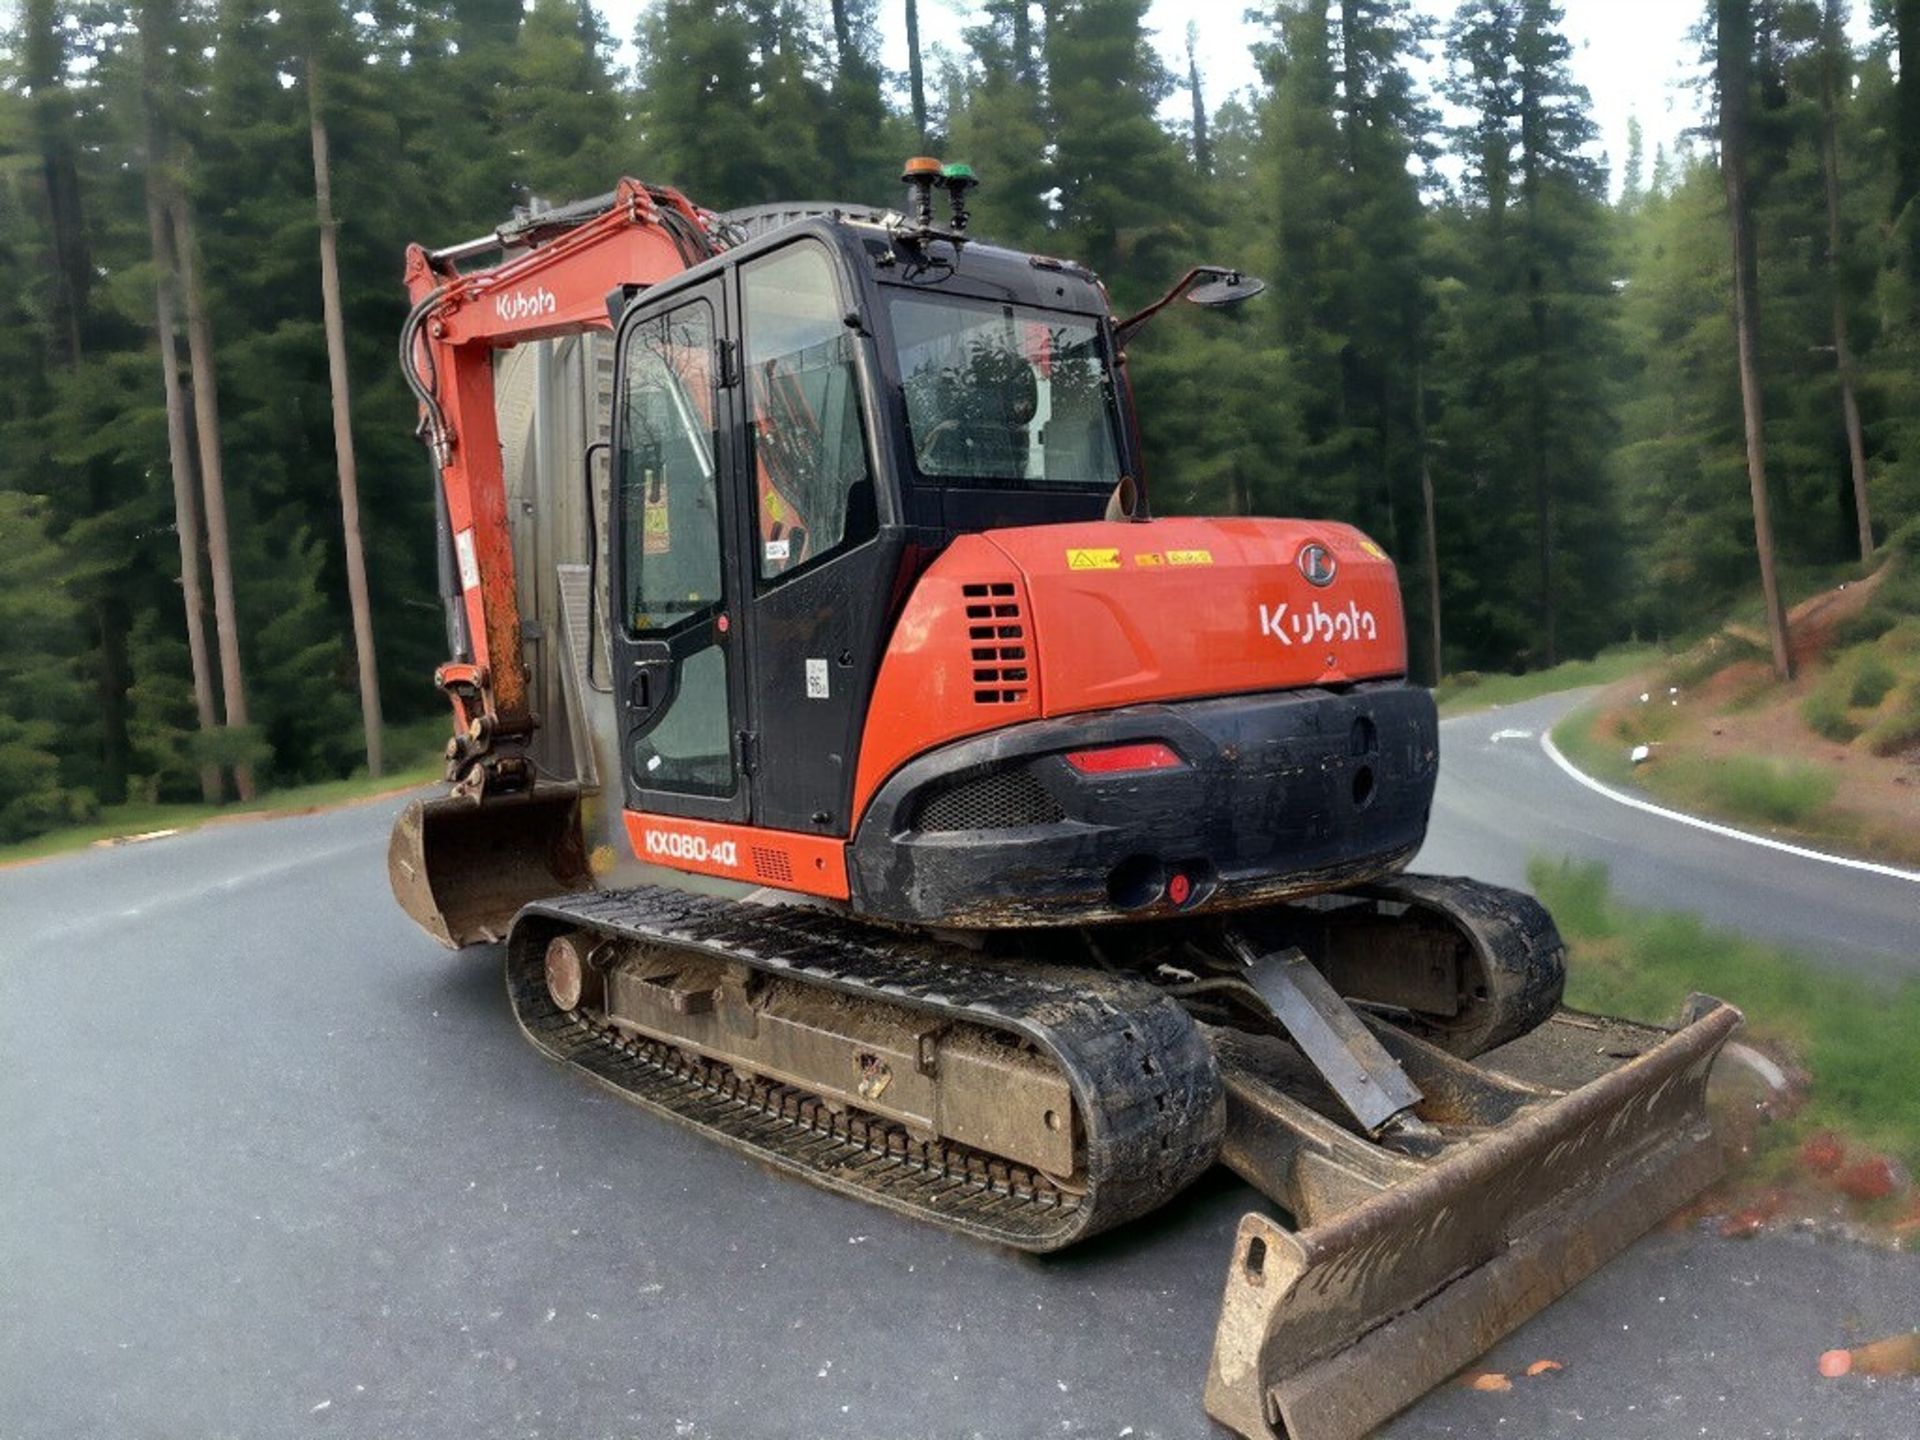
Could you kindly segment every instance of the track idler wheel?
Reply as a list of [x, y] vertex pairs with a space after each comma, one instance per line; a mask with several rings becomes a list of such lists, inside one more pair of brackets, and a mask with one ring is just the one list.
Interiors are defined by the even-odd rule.
[[571, 1013], [584, 1005], [597, 1010], [605, 1005], [605, 980], [602, 971], [591, 962], [589, 939], [579, 934], [560, 934], [550, 941], [545, 954], [544, 971], [548, 995], [558, 1010]]

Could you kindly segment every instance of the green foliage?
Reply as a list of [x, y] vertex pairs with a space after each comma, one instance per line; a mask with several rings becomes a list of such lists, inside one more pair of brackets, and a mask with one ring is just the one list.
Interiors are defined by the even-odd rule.
[[1063, 0], [1051, 6], [1042, 49], [1048, 79], [1054, 153], [1051, 175], [1059, 195], [1053, 229], [1064, 247], [1104, 276], [1122, 306], [1145, 301], [1180, 273], [1197, 237], [1188, 220], [1199, 204], [1197, 178], [1178, 144], [1155, 118], [1156, 106], [1172, 87], [1143, 27], [1149, 0]]
[[1732, 819], [1804, 827], [1817, 820], [1831, 802], [1837, 783], [1830, 771], [1809, 765], [1739, 754], [1723, 758], [1677, 757], [1661, 762], [1661, 768], [1676, 789], [1693, 796], [1705, 808]]
[[[602, 17], [583, 0], [189, 0], [30, 0], [0, 50], [0, 635], [0, 828], [59, 824], [96, 803], [197, 796], [202, 762], [250, 759], [269, 784], [344, 775], [360, 753], [319, 289], [310, 125], [316, 111], [329, 132], [364, 527], [385, 699], [397, 724], [438, 713], [427, 678], [440, 654], [431, 496], [394, 359], [403, 246], [483, 234], [518, 206], [604, 193], [621, 173], [676, 185], [708, 208], [820, 197], [885, 204], [920, 137], [879, 54], [880, 0], [647, 0], [622, 74]], [[1195, 260], [1237, 265], [1273, 282], [1268, 296], [1230, 313], [1167, 313], [1132, 346], [1130, 372], [1158, 511], [1319, 514], [1364, 527], [1400, 559], [1415, 669], [1499, 674], [1448, 703], [1515, 695], [1547, 682], [1505, 678], [1632, 642], [1711, 634], [1751, 589], [1754, 566], [1733, 344], [1724, 192], [1710, 156], [1634, 150], [1619, 207], [1607, 206], [1588, 109], [1553, 0], [1468, 0], [1438, 29], [1408, 0], [1282, 0], [1259, 16], [1261, 83], [1187, 119], [1207, 77], [1191, 74], [1177, 127], [1160, 119], [1174, 93], [1143, 0], [986, 0], [958, 45], [929, 51], [933, 142], [980, 173], [975, 234], [1095, 266], [1122, 313], [1151, 300]], [[1856, 558], [1832, 329], [1836, 300], [1851, 322], [1875, 524], [1891, 566], [1841, 644], [1896, 637], [1920, 603], [1920, 272], [1920, 137], [1885, 25], [1864, 48], [1832, 46], [1810, 0], [1757, 7], [1754, 182], [1769, 445], [1784, 560], [1809, 582]], [[146, 187], [177, 187], [195, 218], [214, 336], [240, 638], [254, 725], [200, 739], [190, 680], [158, 355]], [[1863, 660], [1820, 717], [1897, 751], [1913, 744], [1910, 670], [1882, 646], [1897, 683]], [[1840, 246], [1828, 266], [1821, 104], [1836, 94]], [[1426, 482], [1432, 483], [1438, 574], [1427, 572]], [[1446, 654], [1428, 655], [1436, 589]], [[1423, 92], [1437, 40], [1444, 80]]]
[[1920, 1024], [1920, 983], [1909, 981], [1891, 992], [1834, 974], [1804, 957], [1711, 927], [1690, 915], [1633, 909], [1612, 897], [1605, 867], [1595, 863], [1536, 859], [1529, 872], [1533, 889], [1554, 915], [1571, 948], [1567, 1001], [1580, 1009], [1671, 1024], [1691, 992], [1709, 992], [1743, 1009], [1751, 1042], [1799, 1061], [1812, 1076], [1808, 1105], [1793, 1121], [1787, 1138], [1835, 1127], [1867, 1143], [1885, 1147], [1911, 1165], [1920, 1164], [1920, 1047], [1911, 1042]]
[[1867, 603], [1856, 613], [1835, 626], [1834, 638], [1837, 645], [1852, 646], [1877, 640], [1910, 618], [1920, 616], [1920, 557], [1913, 552], [1920, 551], [1920, 534], [1904, 534], [1886, 547], [1889, 553], [1884, 572]]
[[1541, 0], [1511, 5], [1463, 4], [1448, 35], [1448, 97], [1471, 118], [1454, 133], [1453, 149], [1464, 169], [1460, 196], [1441, 210], [1439, 398], [1437, 481], [1443, 494], [1442, 609], [1467, 618], [1460, 658], [1481, 667], [1552, 666], [1566, 654], [1588, 654], [1616, 636], [1621, 521], [1612, 488], [1603, 483], [1615, 437], [1614, 380], [1620, 349], [1612, 233], [1602, 173], [1587, 152], [1595, 134], [1586, 93], [1574, 80], [1559, 6]]
[[1610, 684], [1653, 667], [1661, 658], [1658, 650], [1641, 646], [1625, 646], [1603, 652], [1591, 660], [1569, 661], [1548, 669], [1516, 675], [1490, 675], [1467, 670], [1449, 675], [1433, 692], [1444, 714], [1458, 714], [1486, 708], [1515, 704], [1544, 695], [1590, 686]]
[[71, 783], [63, 772], [61, 739], [64, 729], [85, 714], [84, 691], [67, 657], [78, 648], [80, 608], [61, 587], [66, 558], [49, 535], [44, 501], [0, 489], [0, 633], [7, 641], [0, 649], [0, 841], [17, 839], [48, 827], [84, 819], [96, 806], [90, 788]]
[[1860, 652], [1852, 659], [1848, 698], [1849, 705], [1859, 708], [1876, 708], [1898, 682], [1898, 675], [1889, 662], [1875, 650], [1868, 649]]
[[1865, 741], [1868, 748], [1877, 756], [1892, 756], [1920, 750], [1920, 679], [1908, 684], [1898, 696], [1886, 714], [1867, 731]]
[[1732, 665], [1745, 661], [1766, 661], [1769, 654], [1764, 643], [1745, 633], [1721, 630], [1676, 658], [1663, 670], [1658, 688], [1677, 687], [1684, 691], [1699, 685]]
[[1849, 679], [1843, 670], [1834, 669], [1801, 704], [1801, 715], [1808, 727], [1822, 737], [1842, 744], [1849, 743], [1860, 733], [1861, 728], [1849, 713]]

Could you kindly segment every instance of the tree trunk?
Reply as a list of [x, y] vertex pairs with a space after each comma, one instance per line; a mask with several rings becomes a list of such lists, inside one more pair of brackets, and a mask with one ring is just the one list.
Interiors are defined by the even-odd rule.
[[[181, 582], [191, 674], [198, 725], [203, 736], [213, 733], [217, 722], [203, 618], [204, 608], [200, 571], [199, 515], [184, 393], [180, 377], [177, 351], [173, 265], [168, 242], [160, 158], [150, 111], [143, 119], [147, 152], [146, 207], [155, 280], [155, 314], [168, 425], [168, 449], [181, 571]], [[216, 764], [204, 763], [199, 767], [203, 800], [212, 805], [222, 798], [221, 774]]]
[[[195, 422], [197, 434], [226, 724], [230, 729], [244, 729], [249, 723], [241, 662], [226, 509], [212, 332], [204, 295], [200, 285], [192, 219], [186, 197], [176, 189], [169, 197], [177, 262], [184, 291]], [[243, 759], [233, 766], [235, 789], [240, 801], [249, 802], [256, 796], [251, 764]]]
[[356, 461], [351, 426], [349, 378], [337, 256], [337, 223], [332, 210], [330, 166], [317, 59], [309, 56], [308, 73], [311, 143], [320, 246], [321, 283], [349, 599], [356, 645], [360, 699], [369, 775], [378, 779], [383, 773], [383, 726], [369, 592], [361, 533]]
[[[51, 234], [52, 296], [49, 357], [54, 367], [76, 372], [85, 360], [93, 267], [90, 256], [78, 172], [77, 149], [72, 128], [74, 101], [67, 88], [67, 52], [60, 8], [46, 0], [28, 0], [22, 50], [25, 75], [31, 95], [30, 115], [37, 148]], [[125, 802], [132, 744], [127, 729], [126, 604], [109, 573], [87, 583], [84, 588], [98, 646], [93, 665], [100, 728], [100, 767], [96, 789], [107, 804]], [[112, 504], [107, 473], [96, 460], [83, 473], [90, 511], [100, 514]]]
[[1757, 267], [1748, 205], [1746, 136], [1749, 74], [1753, 30], [1749, 0], [1716, 0], [1721, 159], [1733, 258], [1735, 323], [1743, 407], [1747, 462], [1757, 553], [1775, 672], [1783, 681], [1792, 679], [1793, 669], [1785, 609], [1778, 582], [1766, 464], [1763, 402], [1759, 375]]
[[1833, 336], [1847, 442], [1860, 555], [1863, 563], [1870, 561], [1874, 547], [1870, 511], [1862, 422], [1856, 394], [1842, 262], [1842, 229], [1837, 132], [1839, 46], [1845, 43], [1838, 0], [1826, 0], [1822, 41], [1822, 163], [1828, 223], [1828, 267], [1833, 296]]
[[98, 595], [93, 604], [97, 644], [96, 676], [102, 734], [102, 766], [98, 786], [100, 800], [107, 804], [123, 804], [127, 801], [131, 753], [127, 720], [128, 663], [127, 634], [130, 624], [127, 605], [120, 595], [109, 589]]
[[[1547, 453], [1548, 416], [1544, 412], [1544, 378], [1537, 369], [1527, 397], [1528, 460], [1535, 506], [1542, 659], [1546, 669], [1558, 664], [1557, 635], [1558, 612], [1555, 585], [1555, 532], [1553, 480]], [[1547, 345], [1547, 304], [1542, 292], [1543, 278], [1537, 265], [1529, 269], [1529, 308], [1534, 340], [1535, 366], [1544, 368]]]
[[928, 116], [919, 32], [917, 0], [905, 0], [905, 18], [908, 53], [912, 114], [919, 143], [924, 147], [928, 142]]
[[1892, 218], [1897, 220], [1920, 191], [1920, 0], [1895, 0], [1894, 15], [1899, 74], [1896, 94], [1894, 143], [1896, 166], [1896, 181], [1892, 204]]
[[82, 212], [75, 150], [71, 130], [72, 101], [66, 90], [65, 53], [58, 8], [48, 0], [28, 0], [22, 60], [33, 98], [31, 107], [50, 222], [54, 279], [53, 329], [58, 345], [54, 359], [66, 367], [77, 367], [83, 357], [83, 330], [93, 275]]
[[850, 18], [848, 10], [848, 0], [832, 0], [831, 13], [836, 51], [836, 83], [847, 74], [855, 58]]
[[1429, 605], [1432, 655], [1431, 684], [1438, 687], [1444, 677], [1442, 637], [1441, 586], [1437, 547], [1436, 505], [1427, 434], [1424, 377], [1424, 362], [1415, 366], [1416, 409], [1415, 416], [1417, 445], [1424, 518], [1424, 543]]
[[1542, 256], [1551, 248], [1542, 233], [1540, 214], [1543, 169], [1549, 161], [1542, 152], [1543, 118], [1543, 77], [1532, 64], [1522, 64], [1519, 75], [1520, 179], [1525, 228], [1527, 310], [1531, 334], [1530, 377], [1525, 396], [1526, 466], [1535, 509], [1535, 533], [1539, 594], [1539, 655], [1545, 669], [1559, 663], [1557, 640], [1558, 616], [1555, 563], [1556, 537], [1553, 473], [1548, 454], [1548, 433], [1553, 420], [1548, 408], [1547, 377], [1549, 342], [1549, 310]]

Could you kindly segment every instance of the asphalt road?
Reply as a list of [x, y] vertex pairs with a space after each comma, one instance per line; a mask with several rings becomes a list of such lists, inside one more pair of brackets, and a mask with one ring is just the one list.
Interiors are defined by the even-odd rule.
[[[933, 1232], [778, 1177], [612, 1100], [543, 1060], [516, 1035], [502, 997], [496, 956], [450, 956], [416, 933], [388, 900], [382, 870], [392, 801], [306, 818], [231, 827], [0, 871], [0, 1437], [725, 1437], [1206, 1437], [1200, 1386], [1234, 1223], [1257, 1199], [1230, 1178], [1211, 1178], [1166, 1212], [1066, 1256], [1040, 1262]], [[1548, 1357], [1566, 1368], [1502, 1394], [1438, 1390], [1389, 1428], [1393, 1436], [1910, 1437], [1920, 1414], [1920, 1381], [1816, 1380], [1819, 1351], [1920, 1323], [1920, 1259], [1790, 1235], [1734, 1243], [1672, 1230], [1650, 1237], [1506, 1342], [1484, 1363], [1508, 1371]], [[1446, 781], [1428, 863], [1513, 880], [1543, 835], [1612, 860], [1623, 883], [1643, 883], [1575, 819], [1586, 792], [1529, 770], [1535, 747], [1477, 744], [1478, 720], [1448, 723]], [[1673, 843], [1629, 812], [1646, 850]], [[1828, 905], [1830, 932], [1851, 933], [1852, 911]], [[1699, 884], [1733, 885], [1752, 855]]]
[[1525, 887], [1528, 861], [1533, 854], [1572, 855], [1606, 862], [1618, 893], [1637, 903], [1696, 912], [1714, 923], [1792, 946], [1820, 964], [1882, 982], [1920, 975], [1920, 883], [1804, 859], [1637, 812], [1573, 783], [1543, 751], [1538, 737], [1593, 691], [1580, 691], [1447, 720], [1443, 725], [1443, 759], [1434, 826], [1417, 868], [1444, 873], [1469, 873], [1496, 883]]

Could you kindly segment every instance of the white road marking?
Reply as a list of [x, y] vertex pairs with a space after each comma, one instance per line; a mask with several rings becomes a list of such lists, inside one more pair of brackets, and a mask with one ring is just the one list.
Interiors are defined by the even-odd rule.
[[1662, 807], [1618, 791], [1590, 777], [1569, 762], [1554, 744], [1549, 731], [1540, 735], [1541, 746], [1549, 759], [1580, 785], [1619, 804], [1717, 835], [1802, 858], [1914, 883], [1920, 884], [1920, 873], [1894, 866], [1831, 854], [1748, 832]]
[[1510, 740], [1528, 740], [1534, 738], [1534, 732], [1530, 730], [1509, 728], [1493, 732], [1489, 739], [1494, 743]]

